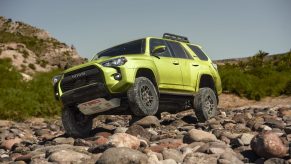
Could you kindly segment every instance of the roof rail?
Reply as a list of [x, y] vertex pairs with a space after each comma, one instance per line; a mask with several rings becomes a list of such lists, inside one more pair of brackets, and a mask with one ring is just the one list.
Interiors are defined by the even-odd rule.
[[163, 38], [173, 40], [179, 41], [187, 43], [190, 43], [187, 37], [177, 35], [168, 33], [164, 33], [163, 36]]

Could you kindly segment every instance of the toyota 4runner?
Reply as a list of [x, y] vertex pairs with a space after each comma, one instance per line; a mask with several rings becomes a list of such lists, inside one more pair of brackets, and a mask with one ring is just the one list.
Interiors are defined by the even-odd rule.
[[220, 77], [216, 66], [202, 50], [200, 46], [189, 43], [186, 37], [165, 33], [162, 38], [148, 37], [126, 43], [107, 49], [96, 54], [90, 62], [67, 69], [60, 75], [55, 76], [53, 79], [54, 89], [56, 98], [61, 101], [63, 105], [62, 118], [63, 125], [67, 134], [76, 137], [83, 137], [88, 135], [92, 128], [92, 121], [95, 116], [102, 114], [132, 114], [136, 116], [159, 115], [164, 111], [173, 113], [187, 109], [193, 108], [198, 121], [205, 121], [217, 114], [218, 95], [222, 92]]

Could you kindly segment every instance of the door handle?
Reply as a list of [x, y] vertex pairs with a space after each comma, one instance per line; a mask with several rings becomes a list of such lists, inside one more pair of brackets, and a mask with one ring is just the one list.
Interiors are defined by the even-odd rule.
[[179, 65], [179, 63], [180, 62], [176, 61], [171, 62], [175, 65]]
[[191, 65], [196, 67], [200, 65], [198, 64], [194, 64], [194, 63]]

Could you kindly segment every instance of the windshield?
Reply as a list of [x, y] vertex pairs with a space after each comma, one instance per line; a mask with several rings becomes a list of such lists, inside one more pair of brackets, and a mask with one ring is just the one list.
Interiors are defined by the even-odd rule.
[[98, 53], [94, 56], [93, 60], [95, 60], [102, 57], [110, 57], [122, 55], [139, 54], [143, 54], [145, 51], [145, 39], [139, 39], [141, 40], [137, 40], [133, 41], [123, 44], [107, 49]]

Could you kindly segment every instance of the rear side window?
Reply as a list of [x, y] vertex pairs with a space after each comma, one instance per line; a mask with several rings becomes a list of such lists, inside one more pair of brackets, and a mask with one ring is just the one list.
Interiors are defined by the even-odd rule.
[[208, 59], [208, 58], [200, 48], [196, 46], [192, 45], [188, 45], [189, 48], [197, 55], [200, 60], [202, 60], [207, 61]]
[[188, 59], [189, 57], [186, 53], [182, 46], [177, 42], [175, 42], [167, 41], [167, 42], [169, 45], [173, 53], [176, 58], [183, 58]]

